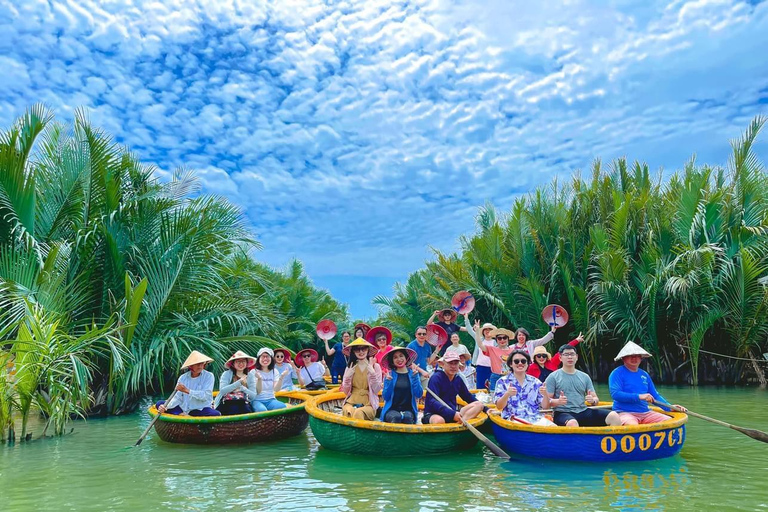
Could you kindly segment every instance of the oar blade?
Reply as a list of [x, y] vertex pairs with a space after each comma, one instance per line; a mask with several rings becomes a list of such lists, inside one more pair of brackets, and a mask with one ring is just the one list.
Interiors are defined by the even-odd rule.
[[730, 427], [752, 438], [765, 443], [768, 443], [768, 434], [759, 430], [740, 427], [734, 426]]
[[484, 435], [468, 422], [464, 420], [464, 425], [487, 447], [495, 455], [502, 458], [510, 459], [510, 456], [494, 443], [491, 441]]

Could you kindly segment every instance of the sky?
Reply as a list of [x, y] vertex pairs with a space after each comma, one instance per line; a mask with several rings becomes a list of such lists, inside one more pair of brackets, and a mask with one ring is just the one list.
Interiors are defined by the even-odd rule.
[[579, 169], [587, 169], [596, 158], [606, 161], [622, 156], [647, 162], [653, 169], [678, 170], [695, 154], [698, 162], [726, 164], [730, 140], [740, 135], [754, 116], [766, 113], [768, 102], [768, 4], [758, 1], [716, 0], [671, 1], [629, 0], [338, 1], [114, 0], [0, 0], [0, 128], [5, 128], [36, 101], [52, 107], [60, 120], [71, 120], [75, 108], [86, 107], [90, 120], [113, 135], [167, 180], [178, 166], [197, 171], [205, 192], [220, 195], [239, 205], [264, 248], [254, 257], [278, 268], [299, 257], [312, 280], [349, 305], [353, 317], [375, 317], [372, 296], [392, 293], [392, 285], [420, 267], [436, 250], [456, 251], [458, 236], [473, 232], [476, 209], [487, 202], [507, 211], [516, 197]]

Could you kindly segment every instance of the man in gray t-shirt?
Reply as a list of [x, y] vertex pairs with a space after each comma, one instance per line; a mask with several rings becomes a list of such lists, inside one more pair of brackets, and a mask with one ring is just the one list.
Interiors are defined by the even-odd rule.
[[575, 427], [582, 426], [603, 426], [608, 425], [617, 426], [621, 424], [618, 414], [613, 411], [586, 408], [585, 401], [595, 406], [599, 401], [594, 389], [591, 379], [586, 373], [576, 370], [575, 365], [578, 359], [576, 347], [569, 345], [563, 345], [559, 350], [562, 359], [563, 367], [549, 375], [545, 382], [547, 392], [550, 397], [550, 404], [554, 409], [554, 422], [561, 426]]

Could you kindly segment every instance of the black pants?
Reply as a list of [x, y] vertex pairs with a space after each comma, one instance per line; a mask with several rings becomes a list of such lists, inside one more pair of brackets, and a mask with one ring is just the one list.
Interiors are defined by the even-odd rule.
[[217, 410], [221, 412], [222, 415], [230, 415], [245, 414], [253, 412], [253, 410], [248, 402], [244, 400], [227, 400], [221, 402], [217, 408]]
[[383, 421], [389, 423], [415, 424], [416, 419], [412, 411], [398, 411], [390, 409], [385, 415]]

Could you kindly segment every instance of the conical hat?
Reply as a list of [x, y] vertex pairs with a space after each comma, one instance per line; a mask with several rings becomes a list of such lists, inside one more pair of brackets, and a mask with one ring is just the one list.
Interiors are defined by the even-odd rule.
[[639, 355], [643, 357], [651, 357], [651, 354], [646, 351], [641, 347], [635, 343], [629, 340], [621, 350], [617, 356], [615, 357], [614, 361], [618, 361], [627, 356], [635, 355]]
[[342, 349], [342, 353], [346, 356], [349, 357], [353, 349], [360, 346], [368, 348], [368, 357], [372, 357], [379, 351], [376, 347], [367, 341], [361, 338], [357, 338]]
[[194, 349], [184, 362], [181, 367], [182, 370], [187, 368], [192, 365], [200, 363], [208, 363], [213, 362], [213, 359], [195, 350]]
[[242, 351], [238, 350], [233, 355], [225, 364], [225, 368], [226, 367], [231, 369], [233, 362], [238, 359], [246, 359], [246, 366], [251, 367], [255, 366], [256, 362], [255, 358]]

